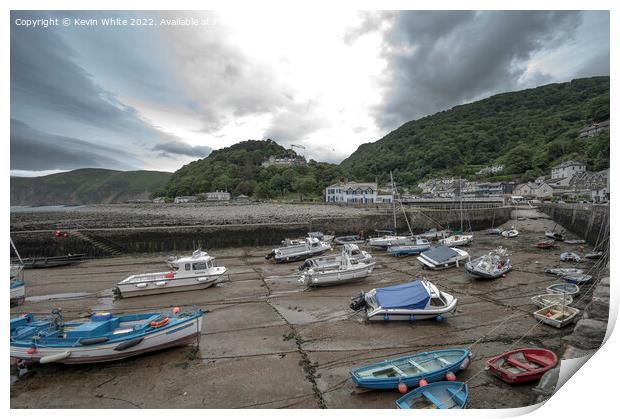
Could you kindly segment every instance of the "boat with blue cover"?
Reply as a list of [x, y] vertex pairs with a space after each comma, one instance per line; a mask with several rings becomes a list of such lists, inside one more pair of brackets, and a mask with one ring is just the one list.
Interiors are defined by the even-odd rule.
[[402, 320], [411, 321], [434, 318], [442, 321], [442, 315], [456, 310], [457, 298], [440, 290], [428, 280], [418, 279], [411, 282], [383, 288], [377, 288], [361, 294], [352, 301], [350, 308], [356, 311], [365, 310], [367, 319], [375, 321], [387, 321]]
[[54, 309], [51, 316], [38, 319], [31, 313], [12, 318], [10, 322], [10, 356], [28, 362], [50, 363], [55, 362], [68, 364], [91, 363], [117, 360], [153, 351], [194, 342], [200, 337], [203, 313], [200, 309], [182, 313], [176, 307], [169, 313], [152, 313], [132, 314], [115, 316], [110, 313], [94, 313], [88, 321], [65, 321], [59, 309]]
[[365, 388], [378, 389], [395, 389], [402, 383], [409, 387], [417, 387], [422, 379], [426, 380], [428, 383], [438, 381], [445, 380], [447, 374], [455, 374], [467, 368], [470, 364], [471, 352], [467, 349], [455, 348], [418, 353], [361, 367], [351, 371], [351, 376], [356, 386]]
[[396, 401], [396, 406], [400, 409], [463, 409], [467, 403], [468, 397], [468, 388], [466, 383], [460, 382], [441, 381], [420, 387], [408, 393]]

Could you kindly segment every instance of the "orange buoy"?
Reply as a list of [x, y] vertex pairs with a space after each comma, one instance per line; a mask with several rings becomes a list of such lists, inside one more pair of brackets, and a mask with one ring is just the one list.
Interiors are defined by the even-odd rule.
[[452, 372], [450, 371], [446, 373], [445, 377], [447, 381], [455, 381], [456, 379], [456, 375]]
[[153, 328], [157, 328], [162, 327], [169, 323], [169, 319], [170, 318], [166, 317], [159, 321], [152, 321], [149, 325]]
[[165, 274], [165, 278], [168, 279], [172, 279], [174, 278], [174, 274], [173, 272], [169, 272]]
[[405, 394], [407, 391], [407, 387], [405, 383], [401, 382], [398, 385], [398, 390], [401, 394]]
[[172, 313], [176, 315], [177, 314], [179, 313], [180, 309], [179, 307], [173, 307], [172, 312]]
[[26, 350], [26, 353], [30, 355], [36, 352], [36, 348], [32, 347], [34, 348], [28, 348], [30, 349]]
[[419, 386], [421, 387], [427, 385], [428, 383], [423, 377], [419, 382]]

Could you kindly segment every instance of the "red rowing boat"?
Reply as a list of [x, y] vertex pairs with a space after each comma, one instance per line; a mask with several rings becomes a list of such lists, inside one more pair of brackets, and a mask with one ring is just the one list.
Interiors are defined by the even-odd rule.
[[503, 353], [486, 361], [486, 369], [502, 380], [508, 383], [521, 383], [538, 380], [545, 372], [554, 367], [557, 363], [557, 356], [551, 351], [539, 348], [523, 348]]

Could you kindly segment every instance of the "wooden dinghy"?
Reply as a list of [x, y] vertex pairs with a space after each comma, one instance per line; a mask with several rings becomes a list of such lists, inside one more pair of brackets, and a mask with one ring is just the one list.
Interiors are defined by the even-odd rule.
[[549, 294], [544, 294], [535, 296], [531, 298], [532, 302], [540, 308], [542, 308], [553, 305], [558, 304], [570, 305], [573, 301], [573, 296], [566, 294], [558, 294], [553, 293]]
[[538, 348], [523, 348], [503, 353], [486, 361], [486, 368], [491, 374], [495, 375], [503, 381], [513, 384], [535, 381], [541, 378], [543, 374], [553, 367], [557, 364], [557, 356], [553, 352], [546, 349]]
[[551, 306], [545, 307], [535, 312], [534, 313], [534, 317], [538, 320], [546, 324], [557, 328], [561, 328], [573, 322], [576, 316], [581, 311], [573, 307], [570, 307], [563, 304], [556, 304]]
[[358, 368], [351, 371], [351, 376], [356, 386], [373, 389], [396, 389], [401, 383], [411, 388], [419, 386], [420, 380], [424, 379], [427, 383], [445, 380], [451, 374], [455, 374], [467, 368], [470, 364], [471, 352], [467, 349], [446, 349], [419, 353], [377, 363]]
[[468, 388], [466, 383], [460, 382], [441, 381], [420, 387], [408, 393], [396, 401], [396, 406], [400, 409], [463, 409], [467, 403], [468, 395]]
[[545, 289], [550, 293], [561, 294], [575, 295], [580, 292], [580, 288], [576, 284], [566, 283], [561, 283], [557, 284], [553, 284]]

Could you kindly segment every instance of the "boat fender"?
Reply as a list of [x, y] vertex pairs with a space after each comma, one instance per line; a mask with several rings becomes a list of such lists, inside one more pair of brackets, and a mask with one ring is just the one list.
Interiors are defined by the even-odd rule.
[[407, 387], [405, 383], [403, 382], [399, 382], [398, 385], [398, 391], [402, 394], [408, 393], [407, 392]]
[[100, 337], [89, 338], [81, 339], [79, 341], [80, 345], [86, 346], [87, 345], [91, 345], [103, 343], [108, 342], [109, 338], [104, 336], [100, 336]]
[[69, 357], [70, 353], [70, 351], [66, 351], [64, 352], [52, 355], [44, 356], [38, 361], [42, 364], [50, 363], [60, 361]]
[[435, 317], [436, 321], [443, 321], [444, 319], [444, 317], [440, 315], [438, 315]]
[[150, 326], [153, 328], [159, 328], [164, 326], [168, 324], [169, 323], [169, 319], [168, 317], [164, 317], [163, 319], [156, 321], [157, 320], [151, 321]]
[[468, 368], [470, 364], [471, 361], [469, 355], [461, 364], [459, 367], [460, 370], [464, 370]]
[[427, 379], [426, 381], [423, 377], [422, 379], [420, 379], [418, 384], [420, 388], [421, 387], [422, 387], [428, 384]]
[[454, 381], [456, 380], [456, 376], [453, 372], [449, 371], [445, 374], [446, 381]]
[[113, 349], [116, 351], [121, 351], [132, 347], [137, 345], [142, 342], [143, 338], [144, 337], [139, 337], [121, 343]]

